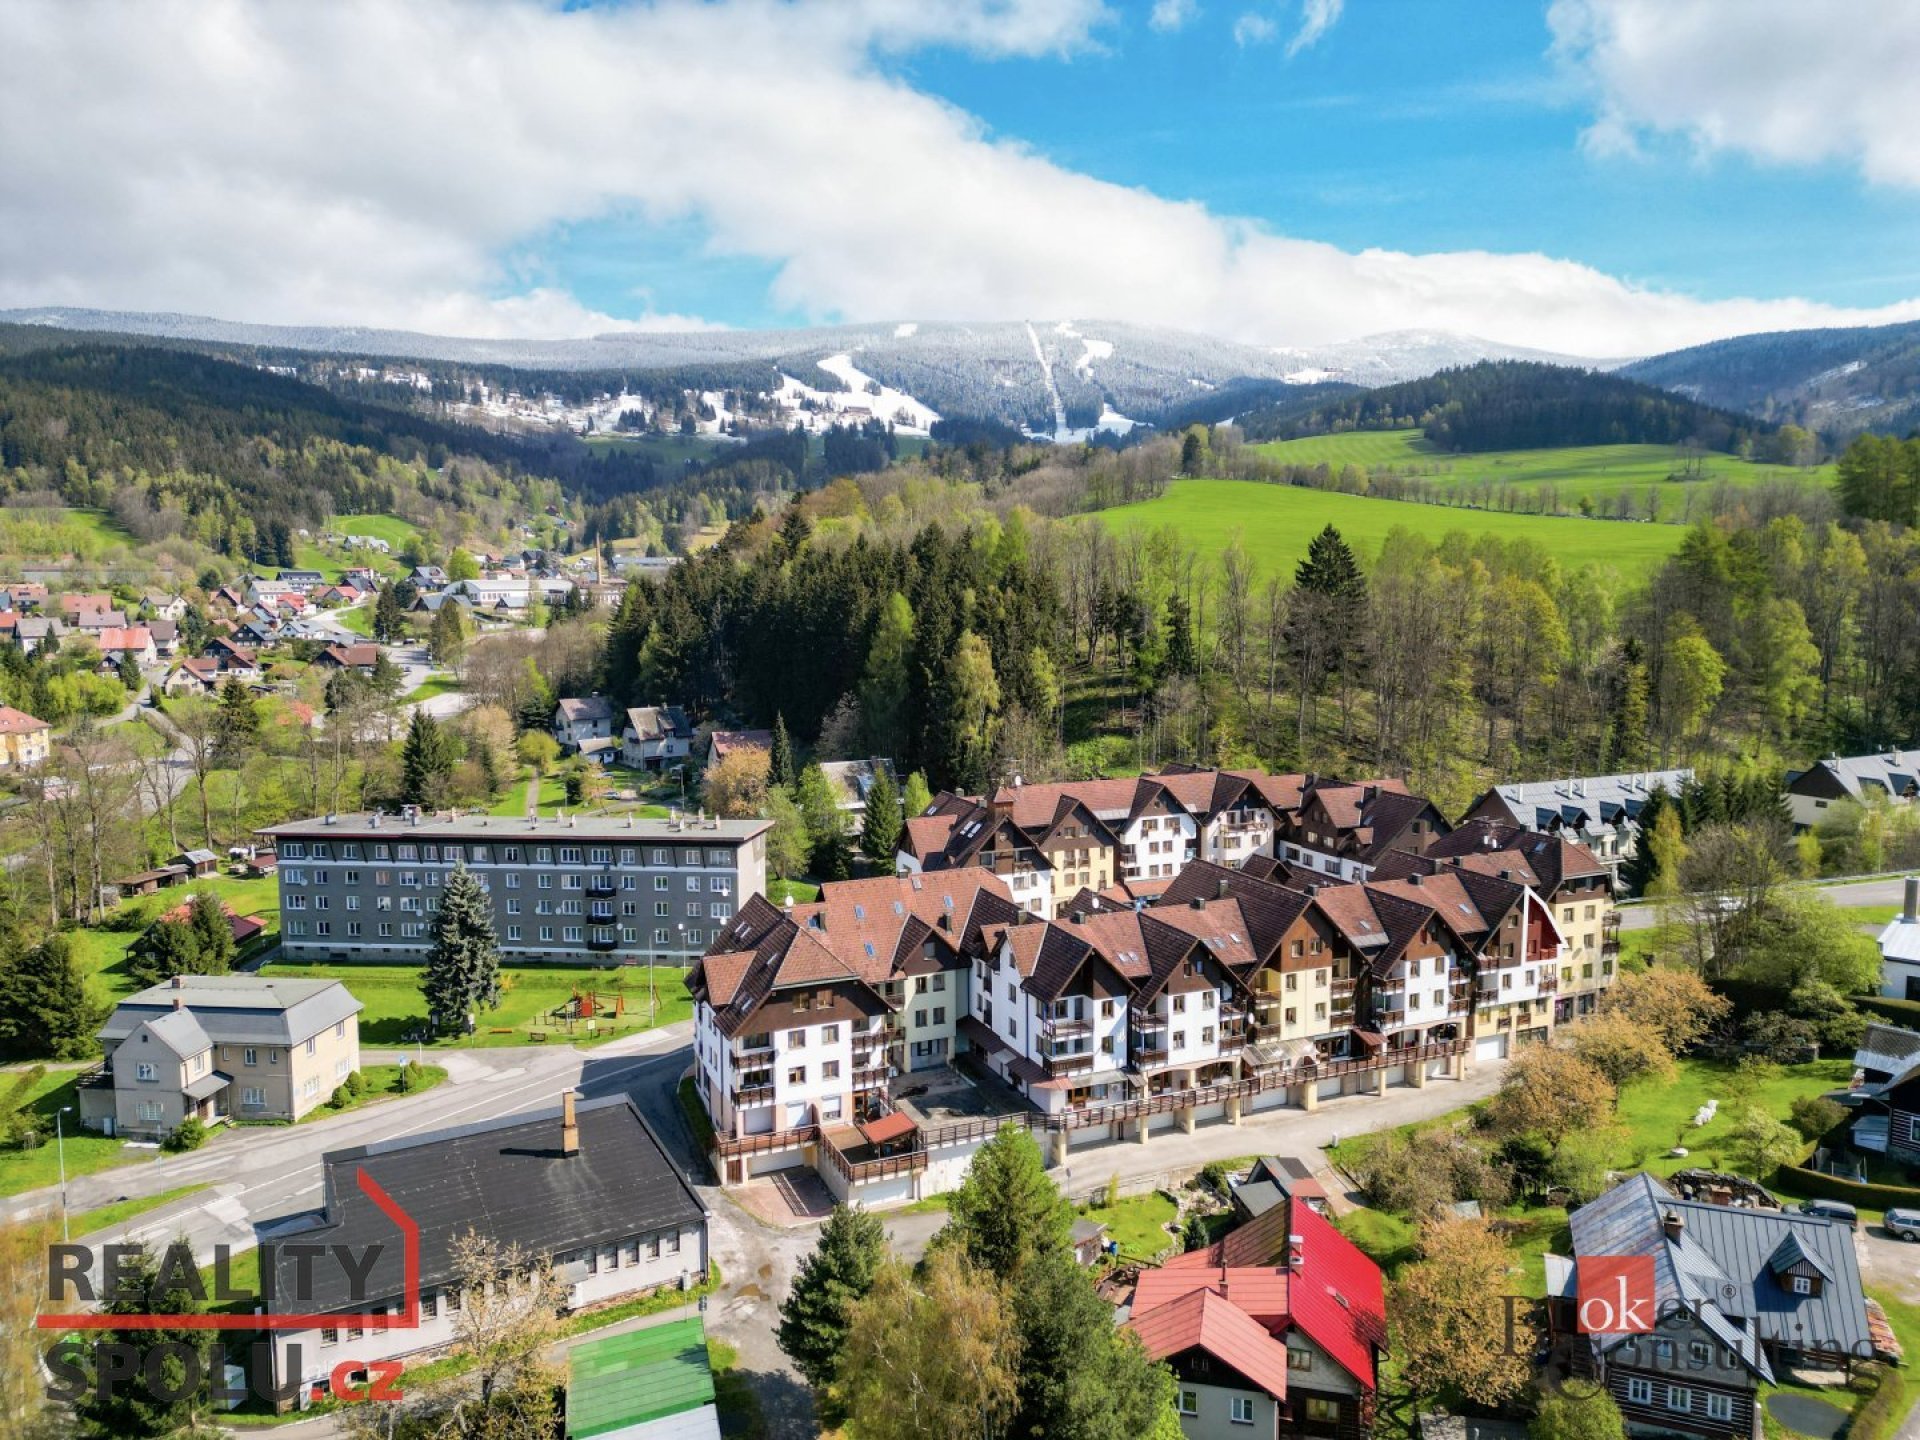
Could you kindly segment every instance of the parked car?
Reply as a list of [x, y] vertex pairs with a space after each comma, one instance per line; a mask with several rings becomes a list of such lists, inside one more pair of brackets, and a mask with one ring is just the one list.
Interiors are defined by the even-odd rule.
[[1884, 1228], [1890, 1236], [1909, 1242], [1920, 1243], [1920, 1210], [1895, 1208], [1885, 1211]]
[[1802, 1203], [1799, 1207], [1801, 1213], [1844, 1225], [1852, 1231], [1858, 1228], [1858, 1215], [1855, 1207], [1847, 1203], [1824, 1199], [1817, 1199]]

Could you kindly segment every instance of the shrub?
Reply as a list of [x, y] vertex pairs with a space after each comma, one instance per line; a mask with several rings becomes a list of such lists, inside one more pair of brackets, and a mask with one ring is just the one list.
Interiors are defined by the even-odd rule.
[[348, 1074], [344, 1083], [344, 1087], [350, 1096], [357, 1098], [365, 1094], [367, 1087], [367, 1083], [362, 1072], [356, 1069]]
[[1225, 1200], [1229, 1198], [1228, 1176], [1232, 1173], [1231, 1168], [1226, 1161], [1216, 1160], [1203, 1166], [1193, 1181], [1197, 1187], [1213, 1192], [1220, 1199]]
[[1824, 1096], [1804, 1096], [1793, 1100], [1790, 1109], [1791, 1122], [1804, 1138], [1812, 1141], [1837, 1128], [1846, 1121], [1848, 1113], [1844, 1106]]
[[327, 1102], [329, 1108], [340, 1110], [348, 1107], [352, 1102], [353, 1097], [347, 1085], [343, 1083], [333, 1091]]
[[166, 1136], [161, 1145], [162, 1150], [168, 1153], [183, 1153], [197, 1149], [203, 1144], [207, 1136], [207, 1127], [197, 1116], [187, 1116]]

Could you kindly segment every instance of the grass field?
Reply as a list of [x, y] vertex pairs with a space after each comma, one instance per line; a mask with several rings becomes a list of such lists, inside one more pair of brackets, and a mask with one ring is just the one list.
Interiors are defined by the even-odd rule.
[[1453, 531], [1474, 537], [1487, 532], [1503, 540], [1525, 539], [1539, 545], [1567, 567], [1601, 564], [1635, 579], [1648, 574], [1678, 548], [1686, 533], [1682, 527], [1465, 509], [1367, 498], [1301, 487], [1218, 480], [1179, 480], [1160, 498], [1099, 512], [1114, 533], [1172, 525], [1205, 556], [1224, 550], [1237, 532], [1261, 573], [1289, 575], [1315, 533], [1328, 524], [1334, 525], [1363, 560], [1372, 561], [1389, 532], [1397, 527], [1438, 539]]
[[120, 1201], [88, 1211], [73, 1213], [69, 1222], [71, 1233], [78, 1237], [100, 1232], [117, 1230], [142, 1214], [209, 1188], [205, 1182], [178, 1187], [153, 1195]]
[[371, 605], [357, 605], [331, 612], [341, 625], [355, 634], [371, 639], [373, 635], [373, 611]]
[[1179, 1249], [1180, 1240], [1165, 1228], [1177, 1216], [1178, 1208], [1174, 1200], [1158, 1191], [1122, 1199], [1113, 1207], [1090, 1207], [1080, 1212], [1082, 1217], [1109, 1226], [1108, 1238], [1118, 1244], [1121, 1259], [1151, 1262], [1166, 1251]]
[[277, 880], [273, 877], [242, 879], [222, 876], [124, 903], [116, 912], [116, 928], [77, 929], [68, 933], [81, 969], [89, 977], [96, 999], [115, 1000], [136, 988], [125, 971], [126, 954], [148, 925], [162, 913], [189, 902], [193, 892], [211, 888], [236, 914], [258, 918], [265, 923], [267, 938], [277, 933], [279, 920]]
[[[0, 1150], [0, 1197], [57, 1184], [60, 1177], [60, 1156], [64, 1150], [65, 1173], [70, 1179], [123, 1164], [154, 1158], [155, 1148], [130, 1149], [126, 1142], [79, 1129], [75, 1079], [86, 1066], [52, 1069], [34, 1086], [22, 1108], [39, 1114], [44, 1138], [34, 1148]], [[72, 1112], [64, 1116], [64, 1143], [56, 1144], [55, 1113], [70, 1107]]]
[[[396, 552], [418, 537], [418, 530], [413, 524], [397, 517], [380, 514], [351, 514], [335, 516], [331, 527], [340, 534], [365, 536], [386, 541]], [[368, 556], [370, 561], [384, 557]]]
[[462, 686], [458, 678], [450, 673], [432, 673], [419, 685], [402, 697], [403, 703], [413, 704], [460, 690]]
[[1418, 430], [1362, 431], [1254, 446], [1263, 455], [1290, 465], [1325, 465], [1336, 471], [1352, 466], [1363, 471], [1385, 470], [1418, 474], [1460, 491], [1488, 482], [1533, 492], [1552, 485], [1557, 508], [1573, 514], [1583, 496], [1604, 510], [1621, 493], [1629, 495], [1641, 515], [1649, 487], [1658, 487], [1661, 519], [1674, 523], [1688, 519], [1688, 499], [1723, 481], [1742, 486], [1781, 477], [1824, 486], [1833, 479], [1832, 465], [1802, 469], [1754, 463], [1720, 453], [1683, 452], [1664, 445], [1609, 445], [1454, 454], [1433, 447]]
[[[648, 1027], [647, 968], [631, 966], [596, 969], [578, 966], [502, 967], [504, 995], [498, 1008], [478, 1015], [476, 1034], [469, 1039], [441, 1038], [425, 1042], [428, 1049], [525, 1045], [537, 1032], [553, 1043], [592, 1043]], [[415, 965], [274, 963], [262, 968], [263, 976], [340, 979], [364, 1006], [359, 1021], [362, 1047], [399, 1046], [414, 1043], [407, 1038], [425, 1024], [425, 1006], [420, 988], [421, 968]], [[663, 1025], [692, 1017], [692, 1003], [681, 970], [661, 965], [652, 971], [657, 997], [657, 1023]], [[569, 1025], [549, 1018], [551, 1012], [586, 990], [597, 994], [602, 1014], [591, 1037], [584, 1019]], [[616, 997], [624, 1001], [624, 1014], [612, 1016]]]

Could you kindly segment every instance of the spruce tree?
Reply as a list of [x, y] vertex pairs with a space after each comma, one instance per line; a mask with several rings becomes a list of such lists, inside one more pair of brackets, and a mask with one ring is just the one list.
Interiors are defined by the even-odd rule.
[[810, 1385], [822, 1390], [834, 1377], [848, 1328], [850, 1308], [868, 1294], [887, 1253], [885, 1230], [878, 1216], [841, 1205], [834, 1208], [814, 1249], [796, 1271], [788, 1297], [781, 1306], [778, 1343]]
[[194, 933], [198, 952], [198, 973], [212, 975], [229, 973], [235, 948], [231, 924], [225, 905], [214, 891], [203, 890], [195, 893], [189, 904], [187, 923]]
[[489, 897], [462, 863], [449, 874], [431, 925], [432, 942], [422, 971], [421, 988], [427, 1004], [430, 1024], [437, 1032], [463, 1028], [469, 1014], [498, 1005], [500, 959]]
[[1662, 813], [1676, 807], [1664, 786], [1655, 786], [1642, 805], [1636, 820], [1636, 842], [1633, 854], [1625, 859], [1620, 868], [1621, 881], [1628, 893], [1637, 896], [1645, 895], [1658, 870], [1659, 861], [1650, 842]]
[[175, 976], [201, 973], [198, 935], [185, 918], [178, 920], [162, 919], [153, 923], [134, 941], [128, 952], [127, 967], [129, 976], [143, 986], [161, 983]]
[[1114, 1327], [1112, 1307], [1095, 1292], [1091, 1276], [1075, 1262], [1069, 1250], [1053, 1249], [1036, 1258], [1010, 1293], [1020, 1340], [1018, 1407], [1007, 1435], [1035, 1440], [1134, 1440], [1160, 1433], [1177, 1434], [1171, 1375], [1150, 1360], [1133, 1333]]
[[891, 871], [899, 846], [899, 839], [903, 826], [900, 794], [893, 781], [889, 766], [876, 765], [876, 772], [867, 794], [861, 841], [861, 851], [876, 867]]
[[769, 784], [790, 787], [794, 786], [796, 779], [793, 750], [783, 713], [777, 713], [772, 730], [768, 780]]
[[[155, 1384], [132, 1380], [104, 1386], [89, 1382], [73, 1408], [80, 1434], [105, 1440], [201, 1433], [210, 1411], [204, 1373], [199, 1386], [187, 1386], [186, 1351], [204, 1352], [205, 1332], [194, 1329], [135, 1329], [94, 1332], [98, 1338], [134, 1355], [135, 1370], [149, 1372]], [[121, 1258], [116, 1288], [103, 1297], [103, 1314], [132, 1316], [199, 1314], [206, 1309], [204, 1286], [194, 1268], [191, 1247], [177, 1240], [158, 1261], [143, 1244], [136, 1253]], [[107, 1353], [83, 1346], [80, 1363], [90, 1369], [90, 1356]]]
[[399, 696], [401, 687], [404, 682], [404, 673], [384, 649], [377, 654], [368, 682], [375, 693], [388, 700], [396, 700]]
[[373, 637], [380, 642], [391, 645], [406, 635], [406, 620], [397, 584], [386, 584], [378, 590], [373, 610], [371, 626]]
[[248, 687], [235, 676], [230, 676], [221, 689], [218, 710], [215, 721], [215, 744], [218, 763], [224, 766], [235, 764], [256, 738], [260, 723], [255, 701]]
[[1027, 1131], [1006, 1125], [974, 1155], [962, 1186], [951, 1194], [950, 1221], [942, 1234], [958, 1242], [972, 1261], [1015, 1290], [1023, 1283], [1028, 1268], [1047, 1255], [1070, 1252], [1071, 1210], [1046, 1173], [1038, 1146]]
[[0, 1056], [8, 1060], [75, 1060], [93, 1054], [100, 1011], [91, 998], [68, 937], [57, 933], [0, 965]]
[[441, 725], [422, 708], [415, 706], [402, 749], [402, 800], [406, 803], [427, 806], [436, 805], [443, 798], [455, 764], [454, 744]]

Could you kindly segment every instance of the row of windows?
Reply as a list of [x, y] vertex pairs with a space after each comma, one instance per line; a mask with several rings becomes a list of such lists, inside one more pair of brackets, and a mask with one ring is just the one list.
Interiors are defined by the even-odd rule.
[[[340, 842], [337, 857], [335, 842], [285, 840], [278, 846], [281, 859], [402, 861], [447, 864], [463, 861], [476, 864], [552, 864], [558, 854], [558, 864], [616, 864], [616, 847], [487, 845]], [[624, 865], [733, 867], [737, 853], [732, 848], [652, 847], [643, 863], [643, 847], [618, 847], [617, 864]], [[492, 855], [496, 847], [499, 852], [497, 863]]]
[[[441, 888], [442, 877], [439, 871], [423, 872], [414, 871], [373, 870], [371, 874], [374, 887], [390, 887], [396, 883], [402, 889]], [[689, 893], [732, 894], [733, 877], [729, 875], [707, 875], [704, 887], [700, 875], [685, 876], [685, 888]], [[279, 872], [282, 887], [302, 888], [308, 886], [310, 877], [304, 869], [285, 867]], [[589, 877], [578, 873], [562, 873], [559, 889], [571, 891], [584, 890]], [[362, 872], [355, 870], [339, 871], [343, 887], [358, 887], [362, 882]], [[510, 891], [522, 888], [522, 874], [513, 871], [502, 877], [502, 887]], [[536, 888], [543, 890], [555, 889], [553, 873], [541, 873], [536, 876]], [[619, 876], [619, 888], [625, 892], [639, 889], [637, 875]], [[321, 870], [312, 873], [311, 884], [323, 887], [329, 885], [333, 872]], [[671, 887], [671, 876], [655, 875], [652, 888], [657, 892], [667, 892]], [[482, 889], [491, 890], [488, 877], [479, 877]], [[350, 896], [348, 908], [358, 908]], [[316, 897], [317, 904], [326, 897]]]
[[[1667, 1384], [1662, 1399], [1663, 1409], [1678, 1414], [1691, 1413], [1697, 1408], [1712, 1420], [1727, 1421], [1732, 1417], [1733, 1401], [1731, 1395], [1710, 1391], [1695, 1392], [1691, 1387]], [[1650, 1379], [1630, 1377], [1627, 1383], [1627, 1398], [1631, 1404], [1653, 1405], [1655, 1386]], [[1696, 1407], [1696, 1398], [1705, 1403]]]

